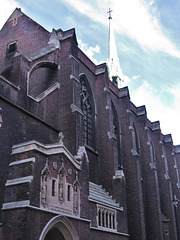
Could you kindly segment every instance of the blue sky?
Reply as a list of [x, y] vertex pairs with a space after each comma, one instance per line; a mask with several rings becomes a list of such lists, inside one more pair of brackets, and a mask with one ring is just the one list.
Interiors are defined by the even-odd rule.
[[19, 6], [24, 13], [48, 30], [52, 32], [52, 28], [67, 30], [71, 28], [75, 28], [80, 48], [97, 64], [107, 60], [108, 48], [108, 19], [107, 12], [110, 7], [113, 11], [112, 13], [114, 30], [124, 85], [129, 87], [132, 102], [137, 106], [146, 105], [149, 121], [155, 121], [160, 120], [161, 129], [163, 134], [171, 133], [174, 141], [174, 145], [180, 144], [180, 78], [180, 13], [180, 0], [82, 0], [38, 0], [34, 1], [30, 0], [1, 0], [0, 17], [0, 29], [14, 9]]

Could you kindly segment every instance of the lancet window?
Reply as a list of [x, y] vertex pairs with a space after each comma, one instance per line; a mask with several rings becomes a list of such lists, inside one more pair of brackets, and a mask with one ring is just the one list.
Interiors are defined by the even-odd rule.
[[155, 152], [153, 143], [150, 141], [150, 149], [151, 163], [150, 164], [151, 168], [156, 169], [156, 163]]
[[174, 161], [174, 166], [176, 174], [177, 180], [177, 187], [180, 188], [180, 178], [179, 171], [177, 166], [177, 162], [175, 156], [173, 157]]
[[120, 150], [120, 134], [119, 123], [117, 113], [114, 105], [111, 101], [111, 107], [113, 115], [113, 133], [117, 141], [116, 140], [116, 145], [118, 160], [119, 167], [122, 167], [121, 153]]
[[81, 86], [81, 104], [82, 110], [84, 117], [84, 134], [85, 144], [87, 144], [89, 146], [94, 148], [95, 143], [93, 142], [95, 141], [94, 134], [95, 129], [94, 128], [95, 121], [94, 116], [94, 107], [92, 95], [91, 91], [86, 78], [84, 76], [80, 78]]
[[133, 131], [134, 129], [133, 134], [133, 142], [134, 148], [139, 156], [140, 150], [139, 141], [137, 132], [135, 124], [133, 122]]

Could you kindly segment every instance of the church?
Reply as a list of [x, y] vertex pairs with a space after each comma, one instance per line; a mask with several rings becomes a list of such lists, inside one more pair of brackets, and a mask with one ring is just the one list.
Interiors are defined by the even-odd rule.
[[60, 29], [48, 31], [25, 14], [17, 7], [4, 25], [0, 32], [0, 170], [0, 240], [8, 240], [153, 240], [180, 240], [180, 145], [174, 146], [171, 134], [164, 135], [161, 131], [159, 121], [151, 122], [147, 117], [146, 106], [135, 106], [131, 101], [128, 87], [122, 87], [118, 69], [118, 58], [115, 50], [110, 47], [113, 42], [113, 32], [111, 26], [112, 17], [109, 10], [109, 61], [98, 65], [94, 64], [78, 46], [75, 29], [64, 30]]

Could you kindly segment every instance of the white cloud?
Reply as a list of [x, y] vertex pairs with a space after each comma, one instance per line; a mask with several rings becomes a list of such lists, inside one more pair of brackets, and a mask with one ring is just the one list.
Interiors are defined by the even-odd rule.
[[9, 17], [11, 13], [15, 10], [16, 7], [19, 7], [19, 3], [18, 3], [14, 0], [1, 0], [0, 15], [1, 16], [0, 19], [0, 29], [1, 29]]
[[75, 9], [83, 14], [85, 14], [92, 19], [96, 21], [107, 25], [108, 21], [106, 12], [110, 5], [113, 10], [112, 14], [116, 32], [121, 34], [125, 34], [134, 39], [144, 48], [149, 49], [155, 51], [161, 51], [175, 57], [180, 58], [180, 52], [172, 42], [163, 34], [160, 23], [157, 16], [155, 16], [155, 12], [157, 15], [157, 9], [154, 5], [154, 1], [150, 1], [149, 4], [144, 0], [125, 0], [104, 0], [103, 2], [99, 0], [96, 1], [96, 6], [90, 5], [92, 4], [83, 0], [69, 0], [68, 3], [72, 5]]
[[132, 77], [132, 80], [135, 80], [141, 77], [140, 75], [136, 75]]
[[174, 85], [172, 89], [168, 89], [170, 90], [168, 91], [174, 95], [174, 101], [173, 106], [168, 106], [163, 103], [159, 97], [160, 96], [154, 96], [153, 93], [153, 88], [146, 82], [144, 82], [137, 90], [132, 93], [131, 94], [131, 98], [133, 103], [137, 106], [145, 105], [147, 110], [147, 114], [150, 121], [155, 121], [159, 120], [160, 122], [161, 129], [163, 134], [167, 134], [171, 133], [172, 135], [173, 141], [175, 145], [180, 144], [180, 135], [179, 137], [180, 129], [180, 123], [179, 125], [180, 117], [179, 105], [180, 99], [180, 85], [179, 85], [175, 87]]
[[95, 53], [100, 53], [100, 49], [99, 45], [97, 45], [94, 47], [90, 46], [89, 48], [88, 44], [83, 43], [81, 39], [80, 41], [78, 38], [78, 42], [79, 46], [84, 53], [96, 64], [97, 64], [97, 60], [93, 57]]
[[150, 1], [149, 5], [153, 5], [154, 4], [154, 0]]

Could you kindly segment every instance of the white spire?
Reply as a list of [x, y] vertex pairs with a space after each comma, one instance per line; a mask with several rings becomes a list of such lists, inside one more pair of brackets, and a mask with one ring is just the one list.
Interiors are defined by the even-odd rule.
[[121, 72], [119, 60], [117, 52], [116, 44], [113, 29], [112, 22], [112, 18], [111, 14], [112, 10], [109, 9], [108, 13], [109, 15], [108, 20], [109, 18], [109, 31], [108, 48], [108, 63], [107, 61], [109, 73], [109, 77], [112, 82], [119, 87], [121, 86], [121, 81], [120, 74]]

